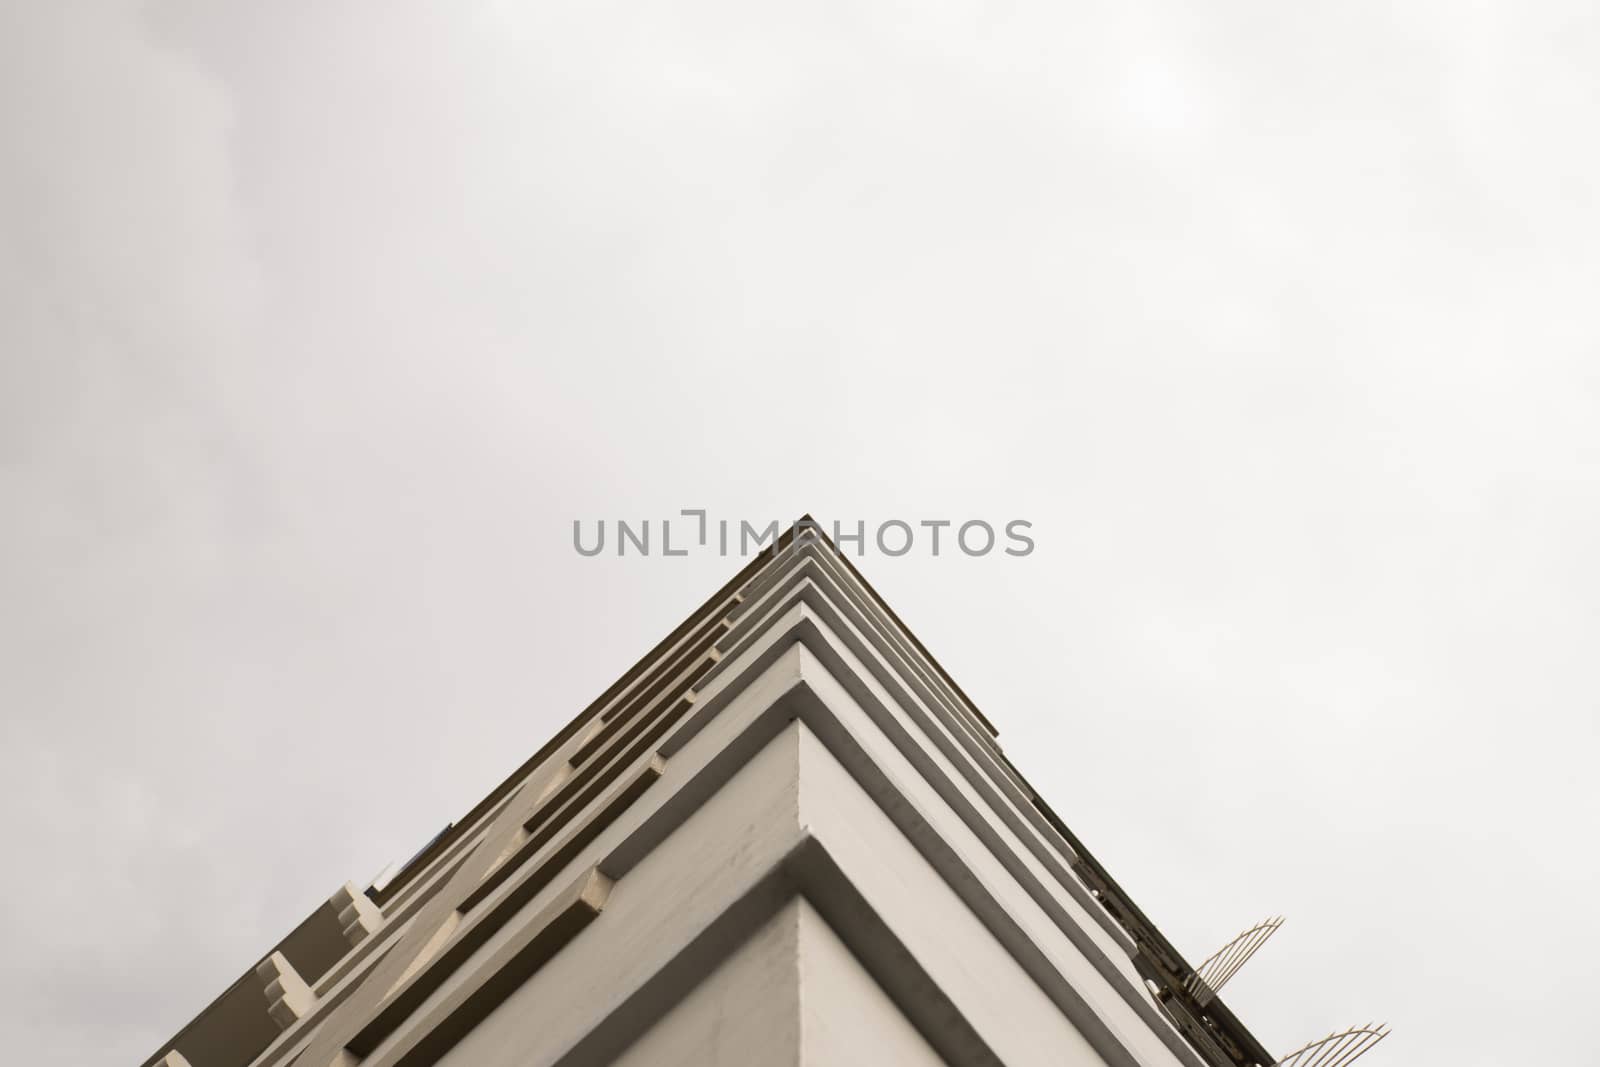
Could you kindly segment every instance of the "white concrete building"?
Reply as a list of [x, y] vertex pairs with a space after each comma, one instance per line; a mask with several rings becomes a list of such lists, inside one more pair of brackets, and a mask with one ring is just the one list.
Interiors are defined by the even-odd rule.
[[671, 1067], [697, 1065], [958, 1065], [1166, 1067], [1274, 1063], [1219, 999], [1196, 998], [1195, 973], [1040, 799], [997, 748], [992, 727], [845, 559], [824, 542], [795, 545], [786, 540], [751, 563], [514, 774], [382, 886], [340, 889], [146, 1063], [146, 1067], [424, 1067]]

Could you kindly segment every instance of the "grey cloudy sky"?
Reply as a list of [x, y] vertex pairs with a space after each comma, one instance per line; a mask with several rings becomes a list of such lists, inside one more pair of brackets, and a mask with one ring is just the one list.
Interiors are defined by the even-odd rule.
[[732, 572], [737, 560], [577, 558], [571, 520], [658, 516], [697, 506], [726, 517], [1031, 519], [1038, 547], [1030, 558], [870, 557], [861, 568], [999, 727], [1006, 750], [1177, 944], [1196, 959], [1257, 918], [1284, 911], [1290, 922], [1229, 989], [1232, 1006], [1274, 1050], [1370, 1017], [1396, 1024], [1372, 1066], [1588, 1062], [1597, 971], [1600, 528], [1600, 18], [1592, 2], [1036, 3], [150, 3], [0, 2], [0, 789], [8, 854], [0, 1005], [8, 1061], [91, 1067], [139, 1062], [344, 879], [365, 880], [463, 811]]

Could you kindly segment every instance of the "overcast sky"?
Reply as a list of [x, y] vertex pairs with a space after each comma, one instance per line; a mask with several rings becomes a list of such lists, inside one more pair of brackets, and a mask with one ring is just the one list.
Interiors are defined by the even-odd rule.
[[1600, 967], [1597, 648], [1600, 644], [1600, 20], [1593, 2], [937, 2], [154, 3], [0, 0], [0, 788], [7, 856], [0, 1014], [8, 1061], [89, 1067], [138, 1063], [344, 880], [365, 881], [457, 817], [739, 567], [738, 559], [578, 558], [570, 524], [708, 508], [714, 518], [1031, 520], [1038, 549], [1028, 558], [868, 554], [860, 568], [1000, 729], [1003, 747], [1172, 940], [1196, 961], [1254, 920], [1282, 911], [1289, 922], [1228, 990], [1235, 1011], [1276, 1052], [1350, 1023], [1389, 1018], [1396, 1032], [1366, 1063], [1459, 1067], [1587, 1060]]

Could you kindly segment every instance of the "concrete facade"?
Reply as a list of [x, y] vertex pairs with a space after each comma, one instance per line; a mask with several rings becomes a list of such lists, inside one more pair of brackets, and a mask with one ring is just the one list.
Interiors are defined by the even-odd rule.
[[342, 887], [147, 1062], [212, 1067], [544, 1067], [807, 1064], [1108, 1065], [1115, 1067], [1266, 1067], [1274, 1061], [1217, 998], [1202, 1008], [1183, 989], [1194, 972], [1010, 765], [986, 720], [847, 561], [824, 541], [784, 541], [751, 563], [503, 784], [381, 887]]

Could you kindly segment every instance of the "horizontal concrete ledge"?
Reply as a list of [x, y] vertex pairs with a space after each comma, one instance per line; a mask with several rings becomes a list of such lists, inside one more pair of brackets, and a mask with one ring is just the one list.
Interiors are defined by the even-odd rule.
[[604, 1067], [614, 1061], [790, 901], [801, 896], [827, 921], [896, 1006], [946, 1062], [967, 1067], [1004, 1067], [1001, 1061], [852, 884], [819, 839], [803, 832], [797, 844], [768, 872], [610, 1014], [597, 1021], [588, 1033], [555, 1061], [554, 1067]]
[[[581, 874], [512, 939], [476, 967], [469, 980], [441, 1000], [402, 1041], [372, 1061], [371, 1067], [431, 1067], [543, 965], [569, 943], [601, 913], [615, 883], [593, 867]], [[388, 1022], [389, 1026], [383, 1033], [362, 1031], [361, 1047], [374, 1047], [415, 1008]], [[385, 1020], [381, 1014], [374, 1027]], [[349, 1047], [359, 1052], [354, 1041]]]
[[[466, 917], [436, 958], [418, 970], [401, 990], [389, 997], [378, 1014], [344, 1045], [359, 1056], [367, 1057], [456, 973], [550, 881], [660, 777], [664, 762], [656, 757], [618, 788], [604, 810], [574, 829], [567, 840], [508, 892], [494, 901], [489, 909], [476, 915], [477, 908], [503, 883], [503, 878], [486, 881], [459, 906], [458, 913]], [[562, 895], [572, 896], [579, 913], [594, 879], [602, 879], [608, 892], [612, 879], [593, 870]], [[486, 969], [506, 965], [499, 954], [472, 967], [475, 982]], [[510, 875], [516, 864], [531, 858], [531, 852], [503, 865], [496, 874]], [[569, 930], [573, 937], [594, 915], [590, 915]], [[533, 973], [530, 968], [511, 988]], [[539, 926], [544, 913], [530, 925]]]
[[[571, 860], [629, 808], [661, 775], [666, 763], [660, 756], [652, 756], [644, 765], [625, 778], [608, 793], [597, 812], [571, 829], [560, 823], [551, 823], [551, 832], [533, 835], [487, 876], [459, 905], [460, 912], [471, 912], [509, 881], [551, 841], [555, 830], [568, 829], [559, 847], [540, 866], [553, 872]], [[518, 890], [526, 900], [528, 886], [519, 884]]]

